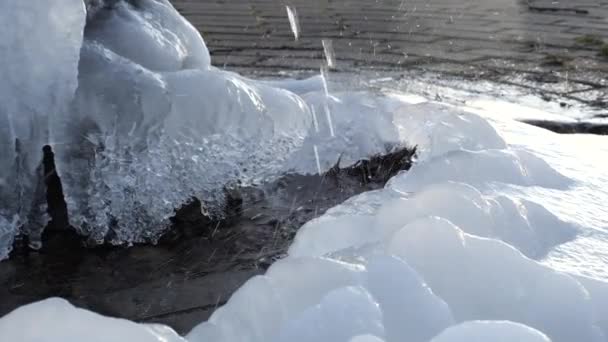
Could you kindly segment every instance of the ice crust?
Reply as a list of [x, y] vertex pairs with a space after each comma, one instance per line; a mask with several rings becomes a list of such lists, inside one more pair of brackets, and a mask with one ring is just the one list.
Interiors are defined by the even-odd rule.
[[[395, 176], [384, 189], [357, 196], [301, 227], [286, 257], [272, 265], [265, 274], [250, 279], [228, 302], [183, 338], [169, 328], [104, 317], [74, 307], [57, 298], [22, 307], [0, 319], [0, 339], [13, 342], [68, 341], [260, 342], [313, 341], [342, 342], [453, 342], [468, 341], [593, 342], [608, 341], [608, 284], [602, 280], [557, 270], [569, 261], [580, 261], [594, 253], [577, 245], [588, 240], [600, 247], [604, 212], [596, 210], [594, 218], [572, 223], [584, 205], [606, 197], [602, 191], [589, 191], [608, 183], [593, 159], [608, 152], [597, 148], [593, 157], [580, 156], [569, 140], [451, 106], [432, 102], [412, 104], [394, 97], [370, 92], [328, 92], [326, 75], [304, 81], [256, 81], [212, 67], [202, 37], [164, 0], [140, 0], [136, 8], [124, 1], [89, 1], [71, 0], [52, 2], [0, 1], [0, 17], [16, 24], [0, 34], [0, 60], [18, 69], [0, 68], [1, 75], [11, 82], [0, 91], [1, 149], [0, 189], [0, 258], [6, 255], [19, 225], [32, 232], [30, 219], [40, 223], [40, 205], [22, 205], [35, 203], [41, 145], [50, 143], [57, 154], [57, 162], [65, 188], [72, 223], [94, 240], [121, 243], [156, 240], [175, 207], [191, 196], [211, 196], [229, 181], [258, 182], [286, 171], [316, 172], [315, 147], [324, 170], [341, 158], [345, 164], [401, 144], [418, 145], [418, 161], [410, 171]], [[38, 44], [50, 34], [56, 45]], [[38, 58], [46, 58], [54, 68], [42, 67]], [[31, 39], [18, 39], [22, 28]], [[37, 26], [31, 24], [29, 13], [35, 13]], [[17, 150], [15, 140], [29, 142]], [[544, 141], [529, 139], [537, 133]]]

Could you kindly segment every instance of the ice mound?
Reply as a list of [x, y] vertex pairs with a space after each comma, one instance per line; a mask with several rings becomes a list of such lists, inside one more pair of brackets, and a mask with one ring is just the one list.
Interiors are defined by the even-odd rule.
[[[348, 262], [316, 257], [290, 257], [272, 266], [264, 277], [264, 291], [260, 291], [256, 278], [237, 292], [227, 305], [188, 335], [190, 342], [203, 341], [211, 335], [218, 341], [262, 340], [302, 340], [298, 336], [316, 340], [347, 341], [357, 335], [371, 335], [386, 341], [428, 341], [456, 322], [492, 320], [501, 322], [473, 322], [451, 328], [437, 337], [441, 341], [458, 341], [468, 336], [474, 340], [494, 334], [547, 341], [545, 334], [555, 341], [605, 341], [604, 322], [594, 303], [602, 301], [602, 294], [608, 287], [599, 281], [591, 291], [574, 278], [551, 269], [527, 258], [514, 248], [497, 240], [482, 238], [465, 233], [447, 220], [431, 217], [417, 220], [399, 230], [378, 248], [355, 257], [336, 253], [333, 257], [346, 258]], [[269, 301], [255, 307], [273, 307], [281, 315], [257, 314], [250, 302], [260, 294]], [[348, 310], [338, 301], [329, 303], [327, 298], [337, 298], [336, 293], [348, 294]], [[370, 301], [374, 301], [382, 314], [381, 326], [372, 324], [376, 321]], [[362, 312], [373, 315], [365, 323], [357, 319]], [[354, 312], [353, 316], [345, 324], [343, 312]], [[264, 335], [247, 333], [260, 329], [264, 330]], [[332, 306], [340, 307], [342, 311], [332, 313]], [[258, 328], [237, 329], [238, 326]], [[235, 339], [235, 331], [242, 335]]]
[[[286, 260], [273, 265], [264, 277], [256, 277], [235, 293], [228, 304], [214, 313], [210, 320], [195, 328], [187, 337], [190, 342], [203, 341], [212, 337], [217, 341], [348, 341], [355, 336], [369, 334], [380, 337], [387, 337], [389, 342], [404, 337], [409, 341], [426, 341], [453, 323], [450, 311], [444, 302], [433, 294], [418, 275], [402, 261], [391, 257], [379, 256], [362, 263], [346, 263], [328, 259], [307, 258]], [[293, 269], [299, 269], [298, 276], [293, 273]], [[256, 297], [261, 301], [254, 303]], [[243, 310], [244, 306], [252, 309]], [[266, 308], [273, 308], [271, 313]]]
[[[592, 292], [573, 277], [558, 272], [527, 258], [514, 248], [498, 240], [482, 238], [467, 234], [445, 219], [430, 217], [416, 220], [393, 234], [377, 248], [354, 257], [347, 252], [334, 254], [333, 258], [343, 258], [349, 262], [317, 257], [289, 257], [272, 266], [264, 277], [255, 278], [236, 293], [233, 298], [207, 322], [194, 329], [187, 337], [191, 342], [202, 341], [212, 336], [218, 341], [317, 340], [347, 341], [359, 335], [371, 335], [386, 341], [430, 341], [434, 336], [441, 341], [458, 341], [468, 336], [474, 340], [495, 334], [546, 341], [545, 333], [553, 341], [605, 341], [604, 322], [594, 303], [602, 301], [602, 294], [608, 287], [605, 283], [597, 282]], [[457, 322], [492, 320], [501, 322], [476, 322], [454, 327], [439, 335], [445, 329]], [[273, 308], [277, 314], [257, 314], [254, 308]], [[375, 302], [381, 313], [381, 325], [373, 323], [377, 320], [374, 307], [370, 302]], [[250, 331], [264, 331], [264, 334], [251, 334]], [[365, 313], [368, 320], [358, 320]], [[352, 317], [343, 312], [354, 312]], [[348, 304], [336, 299], [343, 298]], [[261, 296], [267, 300], [259, 302]]]
[[485, 342], [489, 341], [498, 342], [510, 342], [514, 341], [523, 342], [550, 342], [549, 338], [540, 332], [520, 324], [509, 322], [492, 322], [476, 321], [474, 322], [469, 322], [450, 328], [432, 340], [430, 342]]
[[404, 139], [414, 146], [418, 146], [419, 157], [422, 161], [446, 154], [447, 152], [464, 150], [471, 151], [481, 151], [489, 149], [503, 149], [507, 147], [505, 141], [488, 121], [479, 116], [448, 105], [434, 102], [425, 102], [415, 105], [399, 108], [395, 116], [395, 124]]
[[80, 342], [84, 341], [99, 342], [186, 342], [183, 338], [179, 337], [173, 330], [167, 327], [158, 325], [142, 325], [126, 320], [109, 318], [81, 309], [76, 308], [63, 299], [49, 299], [41, 302], [21, 307], [4, 317], [0, 321], [0, 335], [3, 341], [18, 342]]
[[399, 191], [406, 192], [418, 191], [428, 185], [439, 182], [452, 181], [470, 184], [480, 188], [486, 188], [497, 182], [525, 186], [538, 186], [548, 188], [565, 189], [573, 182], [559, 173], [538, 157], [526, 151], [510, 149], [508, 150], [488, 150], [476, 151], [460, 150], [450, 152], [421, 163], [406, 176], [393, 179], [389, 186]]
[[[569, 241], [575, 237], [578, 231], [576, 225], [562, 221], [540, 205], [526, 200], [519, 200], [500, 195], [496, 196], [485, 196], [472, 186], [460, 183], [447, 182], [430, 185], [422, 190], [407, 197], [393, 195], [384, 197], [383, 204], [371, 212], [362, 215], [357, 205], [346, 203], [338, 207], [348, 207], [359, 214], [350, 214], [333, 211], [304, 225], [300, 230], [289, 250], [291, 256], [321, 256], [351, 247], [359, 247], [380, 242], [408, 223], [420, 218], [435, 216], [447, 218], [469, 233], [480, 236], [497, 238], [511, 244], [531, 258], [542, 258], [553, 246]], [[358, 201], [365, 202], [368, 194], [363, 194]]]
[[387, 249], [389, 253], [400, 256], [419, 272], [435, 293], [447, 302], [458, 321], [478, 320], [482, 319], [507, 320], [523, 323], [539, 330], [551, 337], [553, 341], [602, 341], [596, 337], [600, 328], [596, 325], [602, 317], [595, 317], [591, 299], [588, 291], [572, 277], [559, 273], [526, 258], [514, 248], [500, 241], [476, 237], [465, 233], [448, 221], [437, 218], [426, 218], [406, 226], [392, 237]]

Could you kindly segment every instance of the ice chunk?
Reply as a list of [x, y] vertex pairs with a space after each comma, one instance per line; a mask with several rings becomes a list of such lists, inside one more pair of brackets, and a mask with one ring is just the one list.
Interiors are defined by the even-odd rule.
[[38, 244], [42, 227], [46, 224], [41, 199], [44, 195], [39, 185], [43, 181], [38, 168], [42, 159], [42, 147], [48, 143], [59, 144], [62, 138], [54, 132], [53, 121], [58, 117], [64, 117], [77, 85], [77, 69], [86, 16], [83, 0], [48, 1], [42, 0], [26, 1], [1, 1], [0, 6], [0, 20], [4, 27], [0, 33], [0, 76], [3, 81], [0, 87], [0, 166], [0, 236], [0, 260], [6, 256], [17, 228], [23, 225], [33, 244]]
[[[159, 228], [172, 214], [172, 200], [182, 201], [180, 192], [175, 192], [175, 180], [167, 179], [171, 172], [166, 167], [168, 160], [159, 159], [158, 150], [169, 150], [173, 145], [164, 143], [161, 138], [163, 123], [170, 113], [171, 104], [166, 82], [158, 75], [114, 53], [98, 43], [88, 41], [83, 45], [79, 72], [79, 84], [70, 115], [59, 126], [66, 143], [57, 150], [57, 159], [63, 170], [62, 178], [71, 220], [75, 227], [93, 240], [103, 241], [114, 220], [118, 223], [113, 229], [117, 242], [144, 242], [144, 237], [152, 238], [159, 233]], [[148, 192], [143, 203], [138, 191], [144, 189], [159, 191], [155, 196]]]
[[108, 241], [119, 244], [154, 242], [165, 230], [176, 208], [195, 195], [217, 208], [222, 186], [238, 180], [244, 184], [260, 181], [284, 171], [285, 161], [293, 150], [300, 146], [311, 125], [311, 114], [308, 106], [300, 97], [288, 91], [244, 78], [236, 74], [209, 68], [207, 50], [198, 32], [178, 14], [168, 1], [144, 0], [135, 5], [121, 0], [109, 6], [97, 6], [96, 13], [89, 15], [79, 69], [79, 86], [70, 115], [57, 121], [55, 127], [64, 140], [57, 152], [58, 163], [65, 172], [62, 176], [71, 220], [80, 232], [94, 241]]
[[55, 342], [79, 342], [83, 341], [98, 342], [187, 342], [168, 327], [157, 325], [142, 325], [126, 320], [105, 317], [82, 309], [75, 308], [66, 301], [61, 299], [49, 299], [44, 301], [24, 306], [3, 317], [0, 321], [0, 335], [3, 341], [20, 342], [38, 342], [42, 341]]
[[468, 322], [449, 328], [438, 336], [431, 340], [431, 342], [485, 342], [489, 341], [498, 342], [511, 342], [515, 341], [522, 342], [550, 342], [551, 340], [541, 332], [521, 324], [505, 321], [475, 321]]

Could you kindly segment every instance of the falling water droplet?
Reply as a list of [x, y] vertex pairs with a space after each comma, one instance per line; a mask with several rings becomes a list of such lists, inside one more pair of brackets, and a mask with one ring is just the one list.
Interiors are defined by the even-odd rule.
[[333, 41], [329, 39], [324, 39], [323, 38], [322, 43], [324, 50], [325, 58], [326, 56], [327, 66], [330, 68], [335, 68], [336, 63], [335, 58], [335, 54], [333, 46]]
[[321, 167], [320, 160], [319, 156], [318, 149], [317, 145], [314, 145], [313, 148], [315, 156], [317, 168], [318, 169], [318, 173], [320, 176], [321, 172]]
[[311, 108], [312, 117], [315, 130], [315, 132], [319, 133], [319, 125], [317, 116], [316, 111], [314, 108]]
[[294, 35], [296, 42], [299, 38], [300, 34], [300, 26], [297, 14], [296, 9], [290, 6], [286, 6], [286, 9], [291, 28], [292, 31]]
[[327, 119], [331, 137], [335, 137], [335, 135], [332, 118], [331, 112], [329, 107], [328, 100], [326, 100], [324, 108], [325, 108], [326, 118]]

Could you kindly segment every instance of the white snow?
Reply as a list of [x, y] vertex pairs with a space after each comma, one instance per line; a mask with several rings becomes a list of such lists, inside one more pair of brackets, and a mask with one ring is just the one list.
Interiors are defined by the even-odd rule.
[[[0, 140], [0, 173], [0, 258], [5, 257], [18, 225], [39, 213], [14, 207], [14, 199], [32, 201], [36, 190], [36, 169], [41, 145], [51, 142], [57, 153], [72, 220], [85, 234], [102, 241], [112, 220], [115, 242], [155, 241], [175, 207], [193, 195], [210, 196], [229, 181], [258, 182], [286, 171], [315, 172], [325, 170], [340, 160], [344, 164], [403, 145], [418, 146], [419, 156], [413, 168], [394, 177], [384, 189], [355, 196], [300, 228], [287, 257], [273, 264], [265, 274], [251, 279], [222, 307], [183, 338], [166, 327], [145, 325], [99, 316], [56, 299], [25, 306], [0, 319], [0, 339], [13, 342], [66, 341], [265, 342], [269, 341], [386, 342], [409, 341], [457, 342], [461, 341], [608, 342], [608, 237], [605, 205], [608, 201], [608, 151], [603, 137], [562, 136], [512, 121], [512, 117], [498, 116], [488, 103], [457, 107], [400, 94], [365, 91], [330, 91], [327, 70], [319, 77], [303, 81], [257, 81], [211, 67], [207, 50], [200, 35], [164, 0], [142, 0], [137, 8], [122, 2], [110, 10], [100, 8], [90, 13], [83, 43], [84, 5], [78, 0], [48, 3], [41, 1], [0, 3], [0, 19], [14, 24], [0, 34], [0, 61], [17, 68], [0, 67], [0, 74], [8, 81], [0, 93]], [[15, 139], [24, 140], [24, 153], [16, 155]], [[39, 44], [43, 38], [57, 44]], [[26, 31], [30, 39], [19, 38]]]

